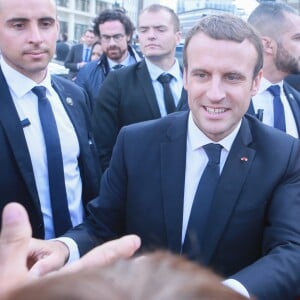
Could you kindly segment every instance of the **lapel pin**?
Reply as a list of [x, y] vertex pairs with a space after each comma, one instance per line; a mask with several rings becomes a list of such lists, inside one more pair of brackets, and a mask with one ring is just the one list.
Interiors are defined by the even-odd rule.
[[68, 97], [66, 99], [66, 103], [71, 106], [73, 106], [73, 102], [72, 98]]
[[293, 94], [290, 93], [288, 94], [290, 99], [293, 100], [295, 100]]
[[246, 157], [241, 157], [240, 161], [241, 160], [243, 162], [247, 162], [248, 160], [248, 158]]

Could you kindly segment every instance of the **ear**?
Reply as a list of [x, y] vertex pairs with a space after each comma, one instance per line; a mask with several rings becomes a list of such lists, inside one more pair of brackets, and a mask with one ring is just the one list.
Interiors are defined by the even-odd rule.
[[263, 73], [263, 72], [262, 68], [254, 79], [252, 83], [251, 92], [251, 97], [255, 96], [257, 93], [259, 89], [260, 84]]
[[274, 55], [273, 54], [275, 50], [276, 43], [275, 42], [272, 38], [266, 36], [262, 36], [261, 38], [264, 50], [264, 52], [270, 55]]
[[182, 34], [179, 30], [178, 32], [175, 33], [176, 37], [176, 44], [178, 45], [180, 43]]

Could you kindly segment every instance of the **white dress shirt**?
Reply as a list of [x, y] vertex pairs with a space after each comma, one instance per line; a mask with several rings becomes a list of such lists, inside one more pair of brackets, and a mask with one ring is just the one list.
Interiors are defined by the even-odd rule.
[[43, 133], [39, 118], [37, 97], [31, 90], [34, 86], [39, 85], [46, 87], [46, 94], [51, 104], [55, 117], [59, 133], [63, 160], [66, 190], [67, 193], [68, 205], [73, 226], [82, 222], [84, 213], [81, 197], [82, 193], [82, 183], [78, 163], [78, 159], [80, 151], [77, 136], [73, 126], [57, 94], [51, 84], [51, 78], [49, 72], [43, 82], [37, 84], [32, 80], [10, 67], [3, 59], [0, 60], [1, 68], [8, 84], [13, 101], [20, 119], [20, 122], [25, 119], [29, 120], [29, 125], [23, 128], [31, 160], [42, 212], [45, 229], [45, 238], [49, 239], [55, 236], [52, 218], [48, 176], [47, 159]]
[[177, 59], [175, 59], [175, 62], [171, 69], [166, 72], [157, 66], [152, 63], [145, 57], [145, 61], [151, 78], [153, 87], [155, 92], [160, 112], [162, 117], [167, 115], [164, 99], [163, 87], [161, 83], [156, 79], [163, 73], [170, 73], [173, 77], [170, 83], [170, 88], [175, 102], [175, 106], [177, 106], [181, 96], [183, 85], [182, 73]]
[[[263, 118], [262, 122], [270, 126], [274, 127], [274, 117], [273, 100], [273, 96], [267, 89], [273, 84], [266, 79], [262, 78], [260, 86], [258, 93], [254, 96], [252, 98], [255, 113], [257, 113], [258, 109], [263, 109]], [[275, 84], [280, 86], [280, 95], [283, 105], [285, 114], [286, 130], [287, 133], [297, 138], [299, 138], [296, 124], [292, 110], [283, 90], [283, 81], [279, 81], [281, 82]]]

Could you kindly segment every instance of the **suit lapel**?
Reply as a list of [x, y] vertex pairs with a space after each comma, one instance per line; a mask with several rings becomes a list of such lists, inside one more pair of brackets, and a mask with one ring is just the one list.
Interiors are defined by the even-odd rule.
[[167, 235], [168, 243], [168, 249], [179, 254], [181, 247], [181, 240], [182, 226], [183, 210], [184, 188], [185, 176], [186, 154], [187, 114], [188, 113], [171, 116], [174, 118], [178, 118], [172, 124], [168, 130], [166, 142], [161, 143], [161, 164], [162, 184], [163, 204]]
[[21, 123], [7, 84], [2, 71], [0, 68], [0, 84], [1, 98], [0, 121], [2, 126], [6, 134], [6, 136], [10, 145], [17, 164], [31, 196], [33, 200], [35, 205], [40, 209], [40, 205], [35, 181], [34, 176], [33, 169], [30, 156], [25, 137]]
[[[292, 90], [284, 81], [284, 85], [283, 86], [286, 97], [289, 103], [292, 110], [296, 125], [299, 137], [300, 137], [300, 108], [299, 103], [300, 99], [299, 97], [298, 101], [296, 100]], [[297, 91], [297, 95], [298, 93], [300, 98], [300, 95]]]
[[149, 72], [147, 68], [147, 66], [144, 60], [142, 60], [137, 68], [137, 77], [139, 81], [139, 85], [143, 88], [145, 97], [149, 105], [152, 112], [154, 118], [160, 118], [161, 116], [158, 104], [156, 100], [156, 97]]
[[204, 238], [203, 253], [203, 259], [205, 264], [208, 264], [211, 259], [220, 239], [226, 228], [226, 226], [229, 221], [236, 204], [249, 171], [255, 156], [255, 150], [247, 146], [252, 142], [252, 137], [247, 120], [244, 117], [241, 127], [229, 153], [228, 157], [224, 166], [212, 205]]

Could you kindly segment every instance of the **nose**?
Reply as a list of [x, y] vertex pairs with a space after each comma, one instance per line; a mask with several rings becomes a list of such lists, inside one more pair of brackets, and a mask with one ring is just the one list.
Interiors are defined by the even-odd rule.
[[216, 78], [212, 78], [208, 85], [206, 94], [210, 101], [214, 101], [216, 102], [220, 101], [225, 98], [225, 94], [226, 94], [223, 87], [222, 82], [220, 79]]
[[32, 24], [30, 27], [30, 37], [29, 35], [30, 42], [35, 43], [41, 43], [42, 41], [42, 37], [39, 26], [37, 25], [39, 24]]
[[156, 39], [156, 34], [154, 29], [152, 28], [150, 28], [148, 32], [148, 39], [152, 39], [150, 40], [155, 39]]

